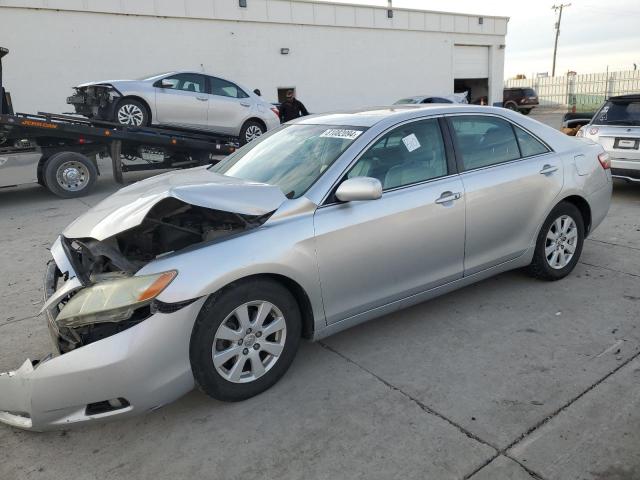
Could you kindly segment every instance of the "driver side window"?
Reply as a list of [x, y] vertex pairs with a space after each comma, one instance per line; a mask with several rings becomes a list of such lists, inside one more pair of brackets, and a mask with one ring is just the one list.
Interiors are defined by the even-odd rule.
[[377, 178], [382, 184], [383, 190], [387, 190], [417, 183], [447, 175], [447, 165], [445, 148], [440, 128], [437, 119], [428, 119], [405, 124], [390, 131], [373, 144], [360, 158], [347, 175], [348, 178], [361, 177], [370, 177]]
[[205, 86], [204, 77], [198, 74], [184, 73], [183, 74], [179, 74], [163, 79], [164, 82], [170, 82], [173, 86], [167, 88], [198, 93], [201, 93], [205, 92]]

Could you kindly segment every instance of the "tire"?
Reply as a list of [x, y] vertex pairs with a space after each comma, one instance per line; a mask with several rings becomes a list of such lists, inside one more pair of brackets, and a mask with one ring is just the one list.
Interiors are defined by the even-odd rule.
[[517, 104], [511, 101], [504, 103], [504, 108], [514, 111], [517, 111]]
[[[193, 375], [199, 388], [213, 398], [223, 401], [241, 401], [257, 395], [274, 385], [285, 373], [291, 364], [297, 351], [301, 334], [301, 317], [297, 301], [285, 287], [274, 281], [259, 279], [235, 282], [209, 298], [200, 312], [193, 329], [190, 342], [190, 359]], [[243, 327], [236, 313], [248, 305], [248, 317], [253, 323], [245, 322]], [[261, 328], [256, 320], [262, 306], [270, 312]], [[220, 355], [218, 362], [214, 361], [214, 355]], [[258, 360], [264, 371], [258, 369]], [[268, 353], [279, 351], [277, 356]], [[266, 329], [275, 330], [266, 334]], [[271, 346], [265, 350], [268, 341]], [[247, 326], [253, 328], [249, 333]], [[264, 329], [265, 335], [260, 335]]]
[[114, 121], [122, 125], [145, 127], [149, 125], [150, 121], [149, 111], [146, 105], [140, 101], [128, 98], [124, 98], [117, 103], [114, 115]]
[[248, 120], [242, 127], [240, 133], [240, 146], [244, 145], [249, 142], [262, 135], [266, 132], [266, 128], [259, 122], [254, 120]]
[[44, 185], [53, 193], [58, 196], [64, 198], [74, 198], [82, 196], [89, 192], [97, 180], [98, 172], [96, 165], [87, 157], [79, 153], [73, 152], [60, 152], [49, 157], [44, 165], [43, 174]]
[[[575, 205], [567, 202], [560, 202], [551, 212], [543, 224], [537, 239], [536, 246], [532, 262], [528, 268], [528, 272], [534, 277], [539, 279], [553, 281], [564, 278], [572, 271], [579, 260], [582, 251], [584, 240], [584, 221], [581, 213]], [[559, 230], [561, 243], [556, 246], [554, 237]], [[570, 252], [569, 247], [573, 248], [573, 253], [569, 259], [566, 255]], [[566, 228], [564, 234], [562, 228]]]
[[532, 109], [523, 109], [519, 111], [521, 112], [520, 113], [524, 115], [528, 115], [530, 114]]

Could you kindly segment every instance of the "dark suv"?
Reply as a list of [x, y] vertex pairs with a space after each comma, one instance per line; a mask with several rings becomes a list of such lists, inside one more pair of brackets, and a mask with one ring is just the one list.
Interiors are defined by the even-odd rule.
[[537, 94], [535, 90], [531, 88], [505, 88], [503, 92], [503, 107], [512, 110], [516, 110], [525, 115], [529, 114], [533, 108], [539, 104]]

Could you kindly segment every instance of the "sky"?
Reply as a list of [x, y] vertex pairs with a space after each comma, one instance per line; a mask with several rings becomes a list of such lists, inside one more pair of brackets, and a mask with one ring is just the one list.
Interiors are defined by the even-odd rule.
[[[506, 42], [505, 78], [511, 78], [518, 74], [524, 74], [528, 77], [539, 72], [551, 72], [553, 48], [555, 33], [556, 12], [551, 8], [554, 4], [571, 3], [563, 12], [557, 57], [556, 76], [571, 70], [579, 74], [599, 72], [621, 70], [632, 70], [634, 62], [640, 67], [640, 0], [567, 0], [561, 1], [531, 0], [393, 0], [394, 7], [502, 16], [510, 17]], [[330, 0], [334, 2], [387, 6], [387, 0]]]

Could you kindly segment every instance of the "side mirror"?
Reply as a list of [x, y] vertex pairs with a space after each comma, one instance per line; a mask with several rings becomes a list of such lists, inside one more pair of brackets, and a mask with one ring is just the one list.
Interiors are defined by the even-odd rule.
[[335, 194], [336, 198], [340, 201], [345, 202], [354, 201], [375, 200], [381, 198], [382, 194], [382, 183], [377, 179], [369, 177], [355, 177], [343, 181], [339, 186]]
[[172, 88], [174, 87], [174, 83], [167, 79], [162, 79], [164, 80], [161, 80], [159, 85], [161, 89], [162, 88]]

